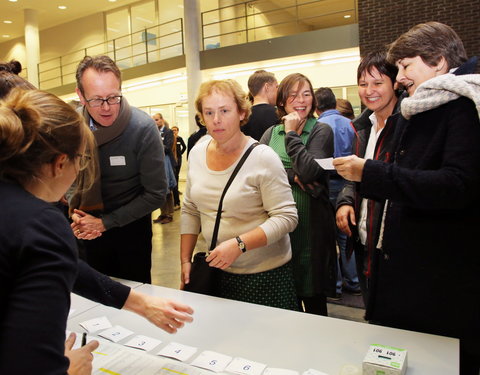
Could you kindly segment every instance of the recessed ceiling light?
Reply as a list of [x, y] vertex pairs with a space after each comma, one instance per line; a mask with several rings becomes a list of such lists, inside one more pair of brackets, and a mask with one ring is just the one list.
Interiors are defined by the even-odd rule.
[[351, 18], [351, 15], [344, 15], [344, 19], [345, 17], [346, 19]]
[[14, 23], [10, 20], [4, 20], [3, 23], [7, 24], [11, 24]]
[[11, 36], [7, 34], [3, 34], [2, 37], [4, 38], [8, 38]]
[[11, 2], [17, 2], [17, 0], [8, 0]]
[[107, 0], [110, 2], [116, 2], [118, 0]]
[[58, 6], [58, 9], [64, 10], [68, 8], [67, 7], [63, 5], [59, 5], [61, 6]]

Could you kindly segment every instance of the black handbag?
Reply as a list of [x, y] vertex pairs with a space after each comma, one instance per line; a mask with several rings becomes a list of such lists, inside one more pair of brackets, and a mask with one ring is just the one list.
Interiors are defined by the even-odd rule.
[[189, 283], [184, 285], [184, 290], [187, 291], [214, 296], [218, 295], [219, 279], [222, 271], [218, 268], [209, 266], [209, 264], [206, 260], [210, 251], [214, 249], [216, 246], [220, 221], [224, 197], [229, 187], [240, 169], [251, 152], [259, 143], [254, 143], [246, 150], [227, 182], [220, 199], [211, 243], [209, 251], [205, 252], [198, 252], [194, 255], [191, 267]]

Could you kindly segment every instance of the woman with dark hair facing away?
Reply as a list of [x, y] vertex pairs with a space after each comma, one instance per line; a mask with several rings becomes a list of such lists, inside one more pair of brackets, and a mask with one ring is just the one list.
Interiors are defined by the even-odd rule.
[[352, 120], [355, 118], [354, 111], [352, 105], [348, 100], [340, 98], [336, 98], [336, 108], [340, 113], [343, 116], [348, 118]]
[[328, 179], [328, 171], [324, 170], [314, 159], [333, 157], [334, 149], [334, 139], [332, 128], [326, 124], [318, 124], [313, 114], [317, 105], [312, 86], [308, 78], [297, 72], [284, 78], [278, 87], [277, 105], [279, 116], [283, 123], [270, 128], [262, 136], [261, 143], [268, 144], [279, 156], [287, 173], [298, 211], [299, 223], [296, 229], [290, 235], [292, 246], [292, 262], [300, 311], [327, 316], [326, 296], [335, 296], [336, 282], [336, 236], [334, 214], [329, 198]]
[[[352, 148], [353, 154], [363, 158], [390, 162], [392, 157], [394, 136], [396, 123], [399, 117], [400, 103], [395, 91], [395, 81], [398, 70], [396, 66], [387, 62], [385, 52], [376, 51], [367, 54], [361, 61], [357, 70], [358, 91], [361, 101], [368, 109], [353, 121], [356, 134], [353, 141]], [[380, 226], [385, 202], [363, 198], [359, 193], [355, 182], [347, 181], [343, 189], [337, 197], [337, 208], [336, 219], [338, 228], [348, 235], [347, 246], [347, 253], [355, 252], [355, 257], [360, 285], [365, 304], [368, 304], [368, 295], [372, 281], [370, 277], [375, 263], [373, 258], [380, 231]]]
[[334, 161], [338, 172], [348, 179], [359, 182], [359, 192], [366, 198], [387, 201], [383, 227], [378, 246], [378, 264], [372, 276], [377, 286], [371, 292], [366, 316], [368, 320], [388, 326], [460, 338], [460, 374], [478, 374], [480, 366], [479, 346], [480, 326], [480, 290], [477, 285], [480, 272], [480, 254], [472, 239], [479, 227], [480, 198], [478, 191], [480, 180], [480, 75], [468, 73], [473, 61], [467, 61], [467, 56], [461, 40], [451, 27], [437, 22], [428, 22], [413, 27], [389, 46], [388, 60], [398, 66], [397, 81], [405, 87], [409, 96], [402, 101], [401, 110], [403, 118], [397, 124], [394, 164], [351, 156]]
[[70, 294], [77, 275], [77, 253], [74, 236], [66, 219], [51, 203], [59, 200], [74, 181], [79, 171], [91, 167], [85, 155], [85, 149], [93, 146], [93, 139], [87, 125], [69, 105], [51, 94], [34, 90], [25, 91], [17, 89], [0, 102], [0, 228], [0, 298], [2, 305], [0, 312], [0, 373], [66, 374], [68, 369], [70, 374], [90, 374], [92, 357], [89, 353], [98, 346], [98, 342], [93, 341], [77, 351], [70, 351], [75, 337], [70, 338], [65, 349], [65, 333], [70, 304]]
[[0, 99], [6, 96], [12, 89], [16, 87], [28, 90], [36, 89], [33, 85], [18, 75], [22, 69], [21, 63], [15, 60], [8, 62], [4, 62], [0, 63]]

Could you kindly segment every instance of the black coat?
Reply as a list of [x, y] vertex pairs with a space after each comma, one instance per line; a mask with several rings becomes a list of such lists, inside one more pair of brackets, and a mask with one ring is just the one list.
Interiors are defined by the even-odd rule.
[[[351, 226], [352, 236], [347, 239], [347, 248], [349, 256], [355, 248], [357, 261], [362, 261], [361, 268], [357, 269], [358, 273], [363, 272], [368, 279], [371, 274], [373, 257], [373, 253], [378, 242], [381, 220], [384, 208], [385, 200], [369, 200], [367, 207], [367, 235], [365, 247], [360, 243], [358, 231], [358, 226]], [[394, 151], [395, 133], [396, 123], [401, 116], [400, 112], [400, 106], [401, 100], [399, 98], [391, 116], [389, 116], [375, 146], [374, 160], [380, 160], [388, 163], [392, 161], [392, 155]], [[356, 155], [362, 158], [364, 157], [372, 128], [372, 123], [368, 117], [373, 113], [369, 110], [366, 110], [357, 118], [353, 122], [355, 130], [355, 137], [352, 144], [352, 152]], [[353, 206], [356, 218], [356, 223], [360, 222], [361, 205], [363, 197], [359, 195], [358, 188], [359, 184], [351, 181], [346, 181], [345, 185], [337, 198], [337, 209], [344, 205], [348, 205]], [[366, 254], [358, 254], [366, 250]]]
[[480, 333], [480, 289], [478, 285], [480, 274], [480, 252], [474, 236], [480, 225], [480, 196], [477, 191], [480, 181], [480, 123], [478, 114], [472, 101], [463, 97], [436, 108], [416, 115], [408, 121], [401, 119], [397, 124], [398, 141], [393, 165], [371, 160], [366, 162], [360, 186], [360, 193], [370, 199], [381, 200], [388, 199], [382, 250], [378, 258], [378, 269], [373, 276], [377, 287], [371, 293], [371, 302], [367, 311], [367, 319], [391, 326], [425, 332], [457, 337], [477, 337]]

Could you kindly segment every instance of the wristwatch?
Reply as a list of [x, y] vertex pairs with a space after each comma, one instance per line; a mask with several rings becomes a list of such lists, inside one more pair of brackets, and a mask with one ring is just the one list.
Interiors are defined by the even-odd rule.
[[237, 239], [239, 249], [244, 253], [247, 251], [246, 245], [245, 244], [238, 235], [236, 238], [236, 241]]

